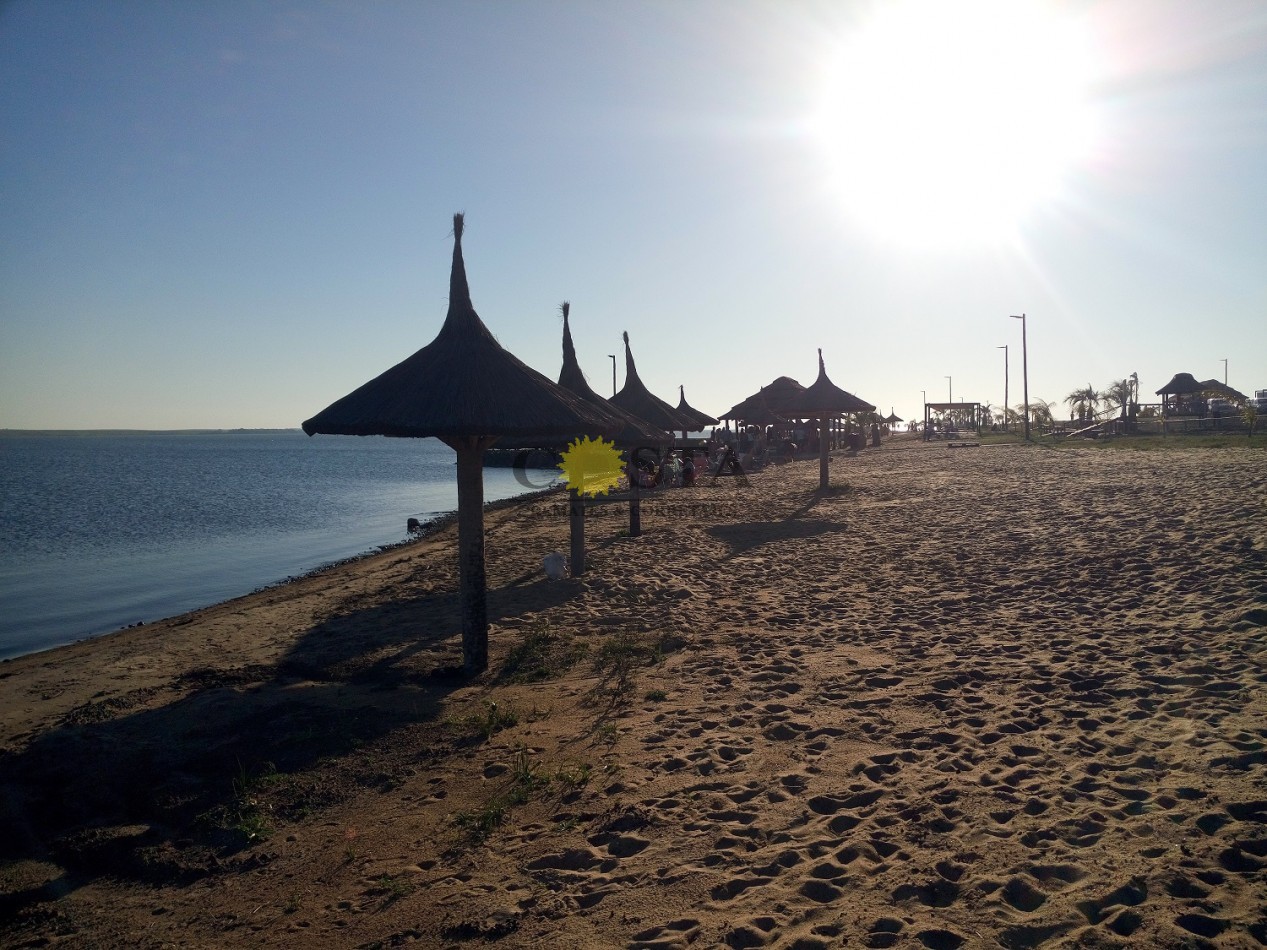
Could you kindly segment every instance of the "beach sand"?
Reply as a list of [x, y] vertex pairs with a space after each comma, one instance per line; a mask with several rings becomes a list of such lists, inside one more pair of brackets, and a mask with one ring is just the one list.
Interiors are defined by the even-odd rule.
[[546, 580], [540, 559], [569, 545], [561, 494], [521, 502], [487, 514], [492, 667], [472, 683], [445, 672], [459, 661], [454, 530], [212, 608], [0, 665], [0, 945], [8, 947], [750, 947], [1259, 947], [1267, 936], [1267, 452], [1175, 446], [1162, 451], [1009, 445], [958, 448], [898, 441], [832, 460], [830, 490], [819, 493], [817, 461], [663, 493], [643, 503], [643, 536], [626, 537], [625, 507], [603, 506], [589, 522], [589, 571], [582, 579]]

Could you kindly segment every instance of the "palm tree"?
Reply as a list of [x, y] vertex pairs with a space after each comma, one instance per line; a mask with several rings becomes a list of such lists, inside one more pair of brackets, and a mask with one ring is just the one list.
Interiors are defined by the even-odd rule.
[[[1051, 429], [1054, 423], [1052, 412], [1052, 407], [1056, 404], [1036, 397], [1031, 397], [1029, 403], [1029, 410], [1032, 424], [1038, 426], [1044, 425]], [[1019, 403], [1017, 410], [1023, 413], [1024, 405]]]
[[1070, 418], [1072, 422], [1075, 417], [1080, 421], [1085, 421], [1094, 415], [1095, 409], [1100, 401], [1101, 397], [1090, 384], [1085, 388], [1074, 390], [1066, 396], [1064, 401], [1070, 406], [1071, 412]]
[[1128, 408], [1134, 396], [1133, 383], [1128, 377], [1111, 383], [1103, 393], [1102, 397], [1104, 402], [1111, 406], [1119, 407], [1121, 416], [1125, 417]]

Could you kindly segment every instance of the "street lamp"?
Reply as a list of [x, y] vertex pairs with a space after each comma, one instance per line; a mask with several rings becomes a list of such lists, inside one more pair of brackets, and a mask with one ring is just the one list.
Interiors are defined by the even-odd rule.
[[1017, 315], [1009, 315], [1010, 318], [1022, 320], [1023, 358], [1023, 380], [1024, 402], [1024, 434], [1026, 442], [1031, 440], [1031, 428], [1028, 395], [1027, 359], [1026, 314]]
[[1009, 394], [1009, 362], [1008, 345], [995, 347], [1005, 349], [1005, 392], [1004, 409], [1005, 431], [1010, 431], [1010, 427], [1008, 423], [1008, 414], [1009, 408], [1008, 404]]
[[607, 354], [612, 361], [613, 396], [617, 395], [616, 382], [616, 354]]

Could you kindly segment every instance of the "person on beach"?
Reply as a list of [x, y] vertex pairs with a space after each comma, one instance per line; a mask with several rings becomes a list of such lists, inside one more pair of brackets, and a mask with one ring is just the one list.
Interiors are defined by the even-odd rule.
[[720, 475], [728, 475], [743, 476], [744, 472], [733, 446], [727, 445], [724, 449], [713, 475], [714, 482]]

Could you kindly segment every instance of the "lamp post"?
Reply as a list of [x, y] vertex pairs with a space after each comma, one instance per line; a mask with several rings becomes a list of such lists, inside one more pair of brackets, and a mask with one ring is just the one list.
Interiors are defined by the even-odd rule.
[[616, 354], [609, 354], [609, 357], [612, 361], [613, 396], [617, 395], [616, 382]]
[[1028, 396], [1027, 355], [1026, 316], [1024, 313], [1020, 315], [1008, 315], [1014, 319], [1020, 319], [1022, 323], [1023, 363], [1024, 420], [1024, 436], [1026, 441], [1031, 441], [1031, 429]]
[[1004, 409], [1005, 431], [1010, 431], [1008, 416], [1009, 407], [1008, 403], [1009, 395], [1009, 360], [1008, 345], [995, 347], [1005, 349], [1005, 390]]
[[1228, 382], [1228, 359], [1223, 357], [1222, 361], [1224, 364], [1224, 385], [1226, 386]]

